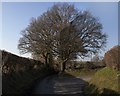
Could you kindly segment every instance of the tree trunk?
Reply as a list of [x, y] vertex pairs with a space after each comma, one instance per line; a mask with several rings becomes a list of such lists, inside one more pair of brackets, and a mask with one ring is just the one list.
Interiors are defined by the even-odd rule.
[[50, 54], [48, 53], [47, 52], [45, 56], [44, 54], [45, 59], [45, 63], [47, 66], [50, 62], [49, 63], [49, 58]]
[[65, 61], [61, 63], [61, 72], [65, 72], [66, 66], [66, 61]]
[[45, 60], [45, 64], [47, 65], [48, 64], [47, 59], [48, 59], [46, 55]]
[[50, 62], [48, 62], [51, 66], [53, 63], [53, 57], [50, 53], [48, 57], [50, 58], [48, 58], [49, 60], [48, 61]]

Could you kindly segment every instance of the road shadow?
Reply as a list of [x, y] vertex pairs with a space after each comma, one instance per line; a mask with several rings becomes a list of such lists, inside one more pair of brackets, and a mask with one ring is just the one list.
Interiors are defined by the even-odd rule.
[[39, 83], [37, 85], [33, 90], [31, 94], [34, 95], [39, 95], [44, 94], [48, 95], [46, 94], [50, 95], [48, 94], [57, 95], [64, 95], [66, 94], [69, 95], [67, 94], [71, 95], [69, 94], [75, 95], [73, 94], [80, 96], [78, 95], [83, 96], [84, 96], [84, 89], [89, 83], [86, 81], [80, 78], [78, 78], [67, 73], [61, 73], [63, 74], [59, 74], [51, 75], [49, 76], [44, 79]]

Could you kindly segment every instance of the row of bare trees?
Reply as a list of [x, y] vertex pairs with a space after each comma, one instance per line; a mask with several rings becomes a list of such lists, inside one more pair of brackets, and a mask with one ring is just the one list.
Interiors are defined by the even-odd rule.
[[46, 64], [51, 64], [56, 60], [60, 62], [61, 67], [61, 71], [63, 71], [65, 70], [66, 62], [67, 62], [76, 58], [77, 58], [77, 56], [83, 57], [85, 56], [89, 56], [91, 52], [94, 53], [98, 52], [99, 50], [104, 48], [105, 46], [107, 37], [105, 33], [102, 32], [102, 25], [96, 17], [92, 16], [92, 14], [88, 11], [80, 11], [73, 6], [75, 5], [71, 5], [67, 3], [56, 3], [58, 4], [54, 4], [48, 11], [43, 13], [42, 15], [37, 18], [32, 18], [32, 19], [29, 25], [26, 29], [22, 31], [22, 36], [19, 41], [18, 47], [21, 53], [30, 53], [35, 57], [40, 58], [38, 57], [43, 58]]

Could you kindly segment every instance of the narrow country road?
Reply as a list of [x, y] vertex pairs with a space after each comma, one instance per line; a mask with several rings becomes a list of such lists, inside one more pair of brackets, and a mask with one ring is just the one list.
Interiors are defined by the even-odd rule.
[[68, 75], [54, 75], [47, 77], [40, 82], [36, 87], [33, 92], [33, 94], [81, 94], [83, 93], [83, 89], [88, 83], [86, 82], [90, 80], [90, 78], [84, 78], [86, 77], [82, 78], [78, 78], [67, 74]]

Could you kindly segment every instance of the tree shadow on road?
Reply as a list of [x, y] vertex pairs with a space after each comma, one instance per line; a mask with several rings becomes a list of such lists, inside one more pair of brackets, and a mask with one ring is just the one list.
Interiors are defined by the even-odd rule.
[[63, 74], [58, 74], [52, 75], [47, 77], [38, 84], [34, 90], [33, 94], [35, 95], [42, 94], [54, 94], [58, 95], [63, 94], [74, 94], [78, 95], [76, 94], [81, 95], [79, 94], [83, 95], [84, 94], [83, 89], [84, 91], [84, 87], [88, 85], [88, 81], [87, 83], [86, 81], [81, 79], [82, 78], [78, 78], [67, 73], [61, 73]]

